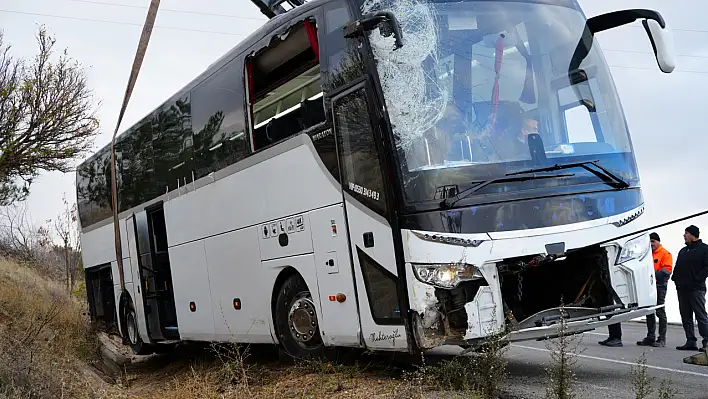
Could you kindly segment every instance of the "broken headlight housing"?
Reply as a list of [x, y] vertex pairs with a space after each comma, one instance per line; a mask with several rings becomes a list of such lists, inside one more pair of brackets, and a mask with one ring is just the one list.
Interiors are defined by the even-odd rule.
[[641, 260], [645, 258], [650, 251], [651, 246], [648, 234], [642, 234], [642, 235], [633, 239], [627, 241], [623, 247], [618, 259], [617, 263], [623, 263], [635, 259]]
[[475, 266], [467, 264], [412, 264], [416, 278], [422, 282], [428, 284], [438, 287], [448, 289], [454, 288], [462, 282], [484, 278], [480, 270]]

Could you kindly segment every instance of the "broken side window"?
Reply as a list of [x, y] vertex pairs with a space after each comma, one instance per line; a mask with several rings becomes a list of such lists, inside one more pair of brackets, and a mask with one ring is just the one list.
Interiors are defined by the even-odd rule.
[[319, 49], [317, 34], [317, 24], [314, 18], [308, 18], [290, 29], [288, 33], [275, 40], [268, 48], [262, 50], [248, 60], [246, 72], [253, 137], [254, 152], [283, 140], [320, 123], [325, 121], [320, 74]]

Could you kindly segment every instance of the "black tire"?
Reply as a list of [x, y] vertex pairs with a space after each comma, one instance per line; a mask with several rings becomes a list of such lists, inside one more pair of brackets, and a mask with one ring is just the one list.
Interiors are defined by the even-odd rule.
[[320, 334], [318, 316], [309, 290], [306, 283], [299, 274], [293, 274], [282, 285], [276, 301], [275, 312], [275, 323], [280, 343], [285, 351], [294, 358], [305, 359], [325, 358], [327, 353]]
[[137, 321], [134, 310], [131, 307], [126, 314], [126, 329], [128, 341], [132, 351], [136, 355], [148, 355], [153, 353], [154, 349], [152, 345], [144, 343], [140, 337], [138, 329]]

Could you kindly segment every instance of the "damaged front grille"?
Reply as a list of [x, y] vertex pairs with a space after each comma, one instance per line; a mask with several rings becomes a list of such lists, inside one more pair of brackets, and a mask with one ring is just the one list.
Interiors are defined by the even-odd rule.
[[609, 266], [606, 249], [599, 247], [591, 247], [560, 255], [544, 257], [539, 256], [508, 260], [498, 266], [504, 308], [507, 320], [515, 328], [522, 328], [543, 325], [551, 321], [556, 315], [548, 313], [550, 309], [554, 309], [562, 305], [568, 307], [600, 308], [614, 305], [613, 291], [609, 278]]

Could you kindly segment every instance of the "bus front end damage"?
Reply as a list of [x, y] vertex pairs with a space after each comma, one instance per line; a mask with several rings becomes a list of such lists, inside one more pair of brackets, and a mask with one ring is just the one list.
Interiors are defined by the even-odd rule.
[[[645, 238], [641, 236], [625, 242], [602, 245], [583, 245], [557, 253], [549, 252], [545, 240], [518, 239], [518, 243], [463, 237], [448, 237], [438, 234], [408, 232], [407, 242], [416, 241], [416, 245], [407, 245], [407, 264], [409, 302], [413, 320], [413, 333], [419, 348], [425, 350], [444, 345], [455, 345], [474, 348], [498, 333], [510, 341], [518, 341], [551, 338], [558, 335], [561, 321], [565, 322], [568, 333], [577, 334], [618, 322], [634, 319], [655, 312], [656, 302], [655, 289], [647, 291], [634, 282], [639, 279], [654, 288], [653, 269], [648, 253], [639, 253], [627, 258], [625, 247], [637, 252], [642, 252]], [[440, 258], [442, 254], [456, 254], [453, 262], [433, 262], [420, 260]], [[536, 241], [537, 245], [525, 246]]]

